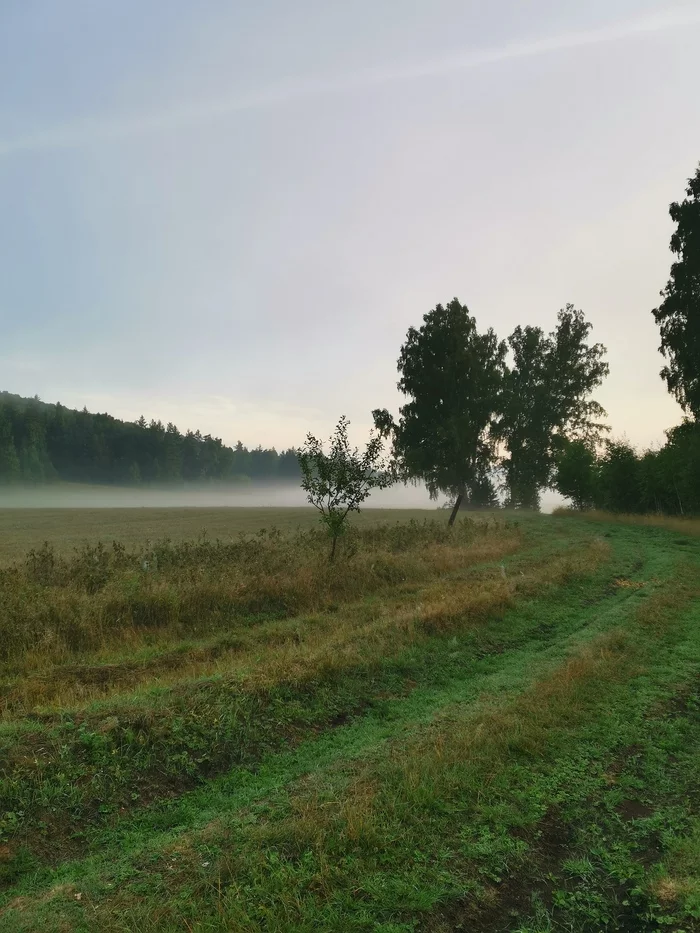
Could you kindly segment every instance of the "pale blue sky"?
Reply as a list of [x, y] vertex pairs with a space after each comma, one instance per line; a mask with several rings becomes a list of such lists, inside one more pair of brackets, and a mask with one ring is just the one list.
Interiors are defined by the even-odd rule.
[[583, 308], [610, 352], [611, 377], [600, 394], [615, 433], [642, 445], [656, 442], [681, 415], [659, 379], [658, 333], [649, 314], [668, 275], [669, 201], [679, 197], [700, 159], [700, 3], [548, 0], [468, 0], [238, 3], [209, 0], [0, 0], [0, 388], [133, 418], [142, 413], [252, 444], [294, 445], [310, 430], [327, 432], [343, 411], [362, 434], [374, 406], [397, 405], [395, 362], [406, 329], [437, 303], [459, 295], [482, 324], [505, 336], [518, 322], [550, 326], [567, 300]]

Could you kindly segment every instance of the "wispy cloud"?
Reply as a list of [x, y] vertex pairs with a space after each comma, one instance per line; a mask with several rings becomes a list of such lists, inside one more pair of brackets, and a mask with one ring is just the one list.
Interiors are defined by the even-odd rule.
[[700, 8], [663, 12], [595, 29], [509, 43], [494, 47], [467, 50], [456, 55], [403, 66], [387, 66], [344, 75], [304, 80], [292, 79], [256, 92], [235, 93], [215, 99], [193, 102], [162, 111], [124, 117], [95, 118], [63, 124], [22, 136], [0, 140], [0, 157], [23, 152], [71, 148], [102, 143], [215, 121], [241, 112], [369, 89], [390, 84], [455, 74], [475, 68], [562, 51], [571, 50], [667, 31], [700, 26]]

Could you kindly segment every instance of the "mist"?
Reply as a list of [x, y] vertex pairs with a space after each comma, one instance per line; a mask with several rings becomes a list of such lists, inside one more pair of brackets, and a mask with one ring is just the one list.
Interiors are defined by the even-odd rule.
[[[295, 484], [274, 484], [254, 483], [231, 486], [194, 485], [183, 487], [154, 487], [134, 488], [59, 483], [45, 486], [12, 486], [0, 487], [0, 508], [36, 509], [157, 508], [274, 507], [304, 507], [307, 503], [303, 490]], [[434, 502], [423, 485], [397, 485], [388, 489], [376, 491], [368, 499], [365, 507], [389, 509], [418, 509], [433, 510], [446, 502], [445, 496]], [[565, 501], [557, 493], [548, 492], [543, 495], [542, 510], [548, 512]]]
[[[243, 484], [232, 486], [193, 485], [184, 487], [162, 487], [130, 488], [60, 483], [46, 486], [28, 487], [0, 487], [0, 508], [102, 508], [253, 507], [301, 507], [308, 504], [303, 490], [295, 484]], [[373, 494], [367, 504], [375, 508], [416, 508], [435, 509], [436, 503], [431, 501], [425, 488], [396, 486]]]

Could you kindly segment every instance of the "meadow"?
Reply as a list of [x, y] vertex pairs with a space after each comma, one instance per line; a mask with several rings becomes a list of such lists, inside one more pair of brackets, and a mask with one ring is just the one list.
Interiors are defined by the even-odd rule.
[[640, 522], [606, 515], [467, 513], [449, 530], [444, 512], [368, 510], [354, 524], [333, 564], [327, 561], [328, 543], [307, 509], [69, 510], [7, 510], [0, 513], [0, 907], [1, 933], [209, 931], [378, 931], [382, 933], [485, 931], [700, 931], [700, 536], [693, 522]]

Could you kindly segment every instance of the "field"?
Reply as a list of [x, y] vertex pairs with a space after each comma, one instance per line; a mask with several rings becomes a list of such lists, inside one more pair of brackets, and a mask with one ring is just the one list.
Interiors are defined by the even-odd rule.
[[[247, 507], [202, 507], [157, 508], [0, 508], [0, 563], [6, 563], [47, 541], [59, 552], [68, 553], [86, 543], [109, 542], [116, 540], [130, 547], [138, 547], [145, 543], [169, 539], [175, 542], [195, 539], [205, 532], [210, 539], [232, 540], [242, 533], [255, 533], [262, 528], [274, 528], [287, 531], [302, 527], [312, 527], [317, 523], [316, 512], [308, 507], [291, 508]], [[361, 526], [388, 521], [422, 520], [435, 515], [438, 510], [406, 509], [365, 509], [354, 521]]]
[[444, 513], [367, 513], [342, 543], [339, 559], [329, 565], [326, 542], [306, 510], [219, 510], [0, 512], [0, 932], [7, 933], [214, 931], [371, 931], [395, 933], [700, 930], [700, 538], [693, 523], [645, 524], [605, 516], [485, 514], [462, 518], [450, 532]]

